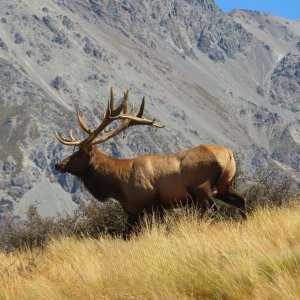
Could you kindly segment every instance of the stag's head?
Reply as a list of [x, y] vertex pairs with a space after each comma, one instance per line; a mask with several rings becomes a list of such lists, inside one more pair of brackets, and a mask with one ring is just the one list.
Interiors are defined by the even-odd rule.
[[[90, 165], [91, 158], [95, 145], [102, 143], [124, 131], [128, 127], [136, 125], [149, 125], [156, 128], [161, 128], [165, 127], [155, 123], [155, 119], [151, 120], [145, 119], [143, 116], [145, 104], [145, 97], [143, 98], [138, 114], [134, 115], [133, 107], [129, 113], [128, 110], [128, 99], [129, 91], [124, 92], [124, 97], [120, 105], [114, 108], [114, 93], [112, 88], [111, 88], [109, 100], [104, 118], [100, 125], [93, 130], [89, 128], [81, 112], [77, 111], [77, 117], [79, 125], [83, 131], [84, 131], [89, 135], [84, 139], [80, 140], [75, 138], [70, 130], [70, 137], [66, 138], [57, 133], [56, 137], [62, 144], [75, 147], [78, 146], [79, 149], [70, 156], [55, 165], [56, 170], [63, 172], [67, 172], [77, 176], [83, 175]], [[108, 127], [112, 121], [121, 120], [121, 123], [113, 130], [109, 131]], [[102, 136], [98, 136], [101, 132]]]
[[67, 172], [77, 176], [80, 176], [84, 174], [87, 169], [88, 168], [91, 154], [91, 150], [90, 152], [89, 149], [82, 147], [78, 147], [80, 148], [76, 151], [70, 156], [57, 163], [55, 166], [55, 169], [63, 173]]

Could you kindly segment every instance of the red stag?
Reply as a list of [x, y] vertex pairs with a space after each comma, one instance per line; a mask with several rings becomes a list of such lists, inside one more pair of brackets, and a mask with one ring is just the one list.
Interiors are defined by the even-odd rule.
[[[78, 151], [74, 152], [71, 156], [56, 164], [55, 167], [58, 171], [71, 173], [79, 178], [92, 195], [100, 201], [109, 197], [118, 200], [128, 215], [128, 222], [125, 235], [129, 234], [141, 213], [154, 211], [162, 212], [162, 208], [169, 208], [188, 203], [190, 199], [197, 205], [205, 209], [213, 205], [213, 196], [239, 209], [242, 216], [246, 219], [246, 202], [244, 198], [237, 194], [230, 185], [236, 170], [235, 161], [231, 150], [217, 145], [201, 145], [197, 147], [168, 155], [146, 155], [131, 159], [115, 159], [100, 152], [95, 146], [115, 136], [131, 126], [140, 125], [147, 125], [157, 128], [165, 127], [155, 123], [155, 120], [149, 120], [142, 117], [145, 105], [144, 97], [138, 114], [134, 116], [132, 112], [128, 113], [128, 90], [124, 95], [123, 101], [118, 107], [114, 109], [114, 97], [112, 88], [104, 120], [92, 131], [79, 111], [77, 114], [79, 125], [89, 136], [82, 140], [75, 139], [70, 131], [70, 138], [66, 138], [59, 134], [56, 135], [58, 140], [65, 145], [78, 146]], [[123, 120], [114, 130], [107, 131], [108, 125], [116, 120]], [[102, 136], [97, 137], [100, 132], [104, 132]], [[211, 192], [215, 188], [217, 192]]]

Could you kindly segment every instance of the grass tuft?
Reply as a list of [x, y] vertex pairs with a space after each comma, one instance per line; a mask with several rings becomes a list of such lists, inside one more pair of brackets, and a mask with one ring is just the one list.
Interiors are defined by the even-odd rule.
[[98, 239], [69, 237], [54, 238], [45, 248], [27, 249], [10, 253], [0, 253], [0, 298], [7, 299], [300, 299], [300, 205], [296, 203], [286, 207], [257, 209], [246, 221], [199, 219], [198, 214], [190, 210], [167, 215], [165, 224], [158, 223], [153, 218], [142, 220], [142, 232], [128, 241], [109, 236], [102, 236]]

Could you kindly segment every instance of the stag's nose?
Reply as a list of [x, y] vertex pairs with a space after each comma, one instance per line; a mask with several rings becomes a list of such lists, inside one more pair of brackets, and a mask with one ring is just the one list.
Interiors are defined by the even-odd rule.
[[55, 168], [56, 170], [61, 172], [65, 172], [65, 164], [61, 163], [57, 163], [55, 166]]

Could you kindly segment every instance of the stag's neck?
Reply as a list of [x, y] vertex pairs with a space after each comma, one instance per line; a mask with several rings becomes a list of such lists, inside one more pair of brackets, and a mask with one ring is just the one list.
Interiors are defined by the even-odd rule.
[[81, 179], [85, 186], [94, 197], [99, 200], [104, 200], [110, 197], [120, 201], [123, 197], [123, 187], [128, 179], [130, 165], [130, 160], [117, 160], [105, 155], [95, 148], [93, 149], [88, 168], [84, 174]]

